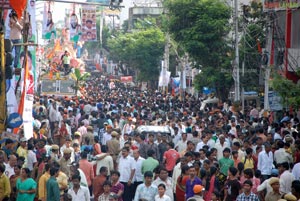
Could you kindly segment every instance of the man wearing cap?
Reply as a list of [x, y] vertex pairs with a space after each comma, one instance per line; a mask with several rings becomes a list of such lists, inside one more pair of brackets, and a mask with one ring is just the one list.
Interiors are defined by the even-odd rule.
[[246, 180], [245, 182], [244, 180], [243, 187], [243, 193], [238, 196], [236, 200], [237, 201], [246, 201], [244, 200], [251, 201], [259, 201], [259, 200], [258, 196], [251, 191], [253, 184], [251, 180]]
[[268, 193], [267, 194], [265, 198], [265, 201], [272, 201], [281, 199], [282, 195], [280, 192], [280, 183], [279, 178], [275, 177], [273, 177], [269, 179], [269, 184], [272, 188], [272, 191]]
[[20, 156], [21, 156], [25, 158], [25, 164], [27, 160], [28, 149], [27, 151], [27, 139], [24, 137], [20, 139], [20, 145], [17, 150], [16, 152], [20, 158]]
[[69, 148], [65, 148], [67, 149], [64, 149], [63, 153], [63, 157], [59, 160], [59, 164], [62, 172], [63, 172], [68, 176], [70, 176], [70, 169], [69, 165], [70, 165], [72, 161], [71, 160], [71, 156], [72, 150]]
[[297, 199], [294, 195], [290, 194], [285, 194], [283, 198], [287, 201], [297, 201]]
[[73, 147], [71, 147], [72, 139], [69, 135], [66, 139], [65, 144], [60, 148], [61, 156], [64, 156], [64, 150], [66, 149], [70, 149], [71, 153], [71, 154], [70, 158], [71, 162], [75, 161], [75, 156]]
[[263, 181], [269, 178], [271, 174], [271, 172], [273, 165], [273, 153], [271, 151], [271, 144], [267, 142], [265, 143], [264, 144], [265, 150], [261, 151], [258, 155], [258, 162], [257, 169], [261, 171], [262, 178], [262, 182]]
[[56, 163], [59, 159], [59, 146], [55, 144], [54, 143], [51, 147], [51, 152], [50, 156], [52, 161], [56, 161]]
[[115, 170], [117, 167], [117, 158], [120, 152], [120, 143], [117, 139], [116, 137], [119, 135], [116, 131], [112, 131], [111, 135], [112, 137], [112, 139], [107, 141], [107, 152], [112, 156], [114, 164]]
[[272, 177], [268, 179], [263, 182], [257, 187], [257, 191], [260, 192], [262, 192], [266, 190], [266, 193], [272, 192], [272, 188], [270, 184], [269, 185], [269, 181], [273, 178], [278, 178], [279, 172], [277, 169], [272, 169], [271, 176]]
[[193, 188], [194, 196], [191, 197], [186, 200], [189, 201], [194, 200], [199, 201], [204, 201], [202, 192], [205, 190], [203, 186], [201, 185], [195, 185]]

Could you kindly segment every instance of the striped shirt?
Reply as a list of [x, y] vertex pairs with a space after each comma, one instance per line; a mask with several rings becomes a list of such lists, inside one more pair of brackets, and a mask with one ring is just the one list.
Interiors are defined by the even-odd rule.
[[[111, 192], [118, 194], [118, 192], [121, 191], [119, 190], [124, 191], [124, 185], [122, 183], [118, 182], [114, 185], [112, 185]], [[119, 201], [123, 201], [122, 197], [121, 197], [117, 200]]]

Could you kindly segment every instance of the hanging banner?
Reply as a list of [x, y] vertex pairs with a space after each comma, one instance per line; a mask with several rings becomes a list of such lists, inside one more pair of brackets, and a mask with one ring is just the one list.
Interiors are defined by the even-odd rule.
[[75, 42], [75, 44], [79, 41], [81, 40], [82, 30], [81, 20], [80, 17], [79, 6], [75, 5], [76, 4], [71, 4], [71, 9], [69, 13], [68, 25], [70, 34], [70, 40]]
[[47, 39], [47, 40], [51, 39], [55, 39], [56, 37], [56, 32], [55, 25], [53, 20], [52, 11], [54, 4], [55, 3], [48, 2], [46, 3], [44, 3], [43, 23], [42, 36], [43, 39]]
[[159, 77], [159, 87], [164, 87], [168, 86], [168, 85], [170, 81], [170, 77], [171, 73], [170, 71], [162, 70]]
[[27, 139], [29, 139], [33, 137], [33, 120], [34, 120], [32, 115], [33, 105], [34, 96], [31, 94], [26, 94], [25, 97], [24, 101], [24, 105], [23, 116], [22, 114], [23, 121], [24, 137]]
[[173, 96], [178, 95], [180, 90], [179, 91], [180, 87], [180, 77], [174, 77], [172, 78], [171, 79], [172, 93]]
[[121, 76], [121, 82], [124, 83], [129, 83], [133, 81], [133, 80], [132, 76]]
[[[32, 43], [37, 43], [37, 36], [36, 17], [36, 4], [35, 0], [30, 0], [29, 2], [28, 0], [27, 11], [30, 17], [30, 23], [29, 32], [28, 41]], [[36, 46], [28, 46], [28, 51], [30, 52], [31, 58], [31, 73], [33, 76], [34, 86], [38, 86], [37, 82], [39, 76], [36, 63]], [[37, 89], [36, 87], [35, 89]]]
[[82, 40], [85, 41], [96, 41], [97, 39], [96, 20], [96, 7], [85, 5], [83, 6], [82, 7], [82, 17], [81, 15], [82, 23]]

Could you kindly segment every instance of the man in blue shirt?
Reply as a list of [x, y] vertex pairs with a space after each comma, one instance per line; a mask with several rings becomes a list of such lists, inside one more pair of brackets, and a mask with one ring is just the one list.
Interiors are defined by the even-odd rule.
[[202, 185], [202, 182], [200, 178], [196, 176], [196, 170], [194, 166], [190, 166], [189, 169], [189, 177], [191, 177], [187, 180], [186, 185], [186, 201], [189, 198], [194, 196], [194, 192], [193, 190], [195, 185]]

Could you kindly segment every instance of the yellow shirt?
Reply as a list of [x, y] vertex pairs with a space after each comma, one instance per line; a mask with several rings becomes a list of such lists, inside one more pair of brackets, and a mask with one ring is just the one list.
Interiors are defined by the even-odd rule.
[[19, 146], [16, 152], [18, 155], [18, 156], [22, 156], [23, 157], [26, 159], [27, 159], [28, 150], [23, 148], [24, 147]]
[[50, 177], [50, 174], [47, 172], [45, 172], [40, 178], [38, 184], [38, 195], [39, 199], [41, 199], [42, 201], [42, 199], [46, 200], [47, 196], [46, 185], [46, 183]]
[[251, 158], [252, 159], [246, 158], [243, 159], [244, 165], [244, 169], [249, 169], [247, 168], [254, 169], [254, 165], [255, 163], [253, 159]]
[[9, 197], [11, 192], [11, 188], [9, 180], [7, 176], [3, 173], [0, 177], [0, 200], [1, 200], [6, 197]]

